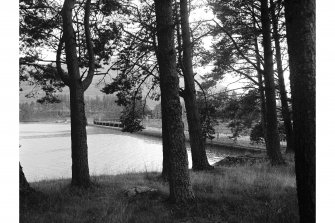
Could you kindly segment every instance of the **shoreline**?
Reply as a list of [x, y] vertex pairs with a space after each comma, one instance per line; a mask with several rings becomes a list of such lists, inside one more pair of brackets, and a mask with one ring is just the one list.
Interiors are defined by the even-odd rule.
[[[257, 147], [252, 147], [241, 145], [236, 144], [224, 143], [216, 141], [208, 141], [207, 139], [206, 144], [207, 146], [216, 147], [214, 148], [229, 150], [238, 150], [242, 152], [244, 152], [261, 153], [266, 152], [265, 148]], [[162, 134], [161, 129], [157, 128], [149, 127], [147, 127], [141, 131], [132, 133], [132, 134], [143, 135], [159, 138], [162, 138]], [[106, 126], [98, 125], [91, 123], [89, 123], [88, 126], [103, 128], [116, 130], [121, 131], [121, 128], [117, 127]], [[186, 142], [190, 142], [189, 136], [187, 132], [185, 132], [185, 138]]]
[[[234, 151], [238, 150], [240, 152], [262, 153], [266, 153], [266, 149], [263, 147], [251, 146], [241, 145], [237, 143], [223, 142], [222, 142], [215, 140], [206, 140], [206, 146], [213, 147], [219, 149]], [[130, 134], [143, 135], [153, 137], [161, 139], [162, 137], [162, 133], [160, 128], [148, 127], [147, 127], [141, 131], [132, 133]], [[64, 122], [53, 121], [49, 120], [51, 121], [29, 121], [19, 122], [20, 124], [37, 123], [44, 123], [65, 124], [69, 124], [69, 122], [68, 121]], [[116, 130], [121, 132], [121, 128], [117, 127], [98, 125], [94, 124], [94, 123], [89, 121], [87, 125], [88, 126], [101, 128], [110, 129]], [[186, 142], [190, 142], [189, 136], [187, 131], [185, 131], [185, 138]], [[286, 148], [282, 146], [281, 145], [282, 151], [283, 153]]]

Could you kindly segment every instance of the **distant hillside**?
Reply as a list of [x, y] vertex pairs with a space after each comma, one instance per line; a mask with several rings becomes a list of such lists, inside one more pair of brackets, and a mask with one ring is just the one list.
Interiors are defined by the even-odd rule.
[[[36, 102], [37, 98], [42, 96], [43, 92], [37, 89], [32, 86], [23, 83], [21, 86], [23, 90], [23, 91], [20, 92], [20, 103], [31, 102]], [[89, 88], [85, 91], [85, 97], [94, 98], [98, 97], [102, 98], [105, 94], [100, 91], [103, 87], [105, 85], [103, 81], [99, 84], [101, 77], [94, 77], [93, 81]], [[148, 99], [147, 100], [147, 104], [150, 109], [154, 109], [154, 108], [159, 102]], [[24, 96], [26, 95], [32, 91], [32, 90], [36, 91], [36, 97], [28, 98]], [[68, 87], [64, 87], [62, 92], [58, 93], [61, 95], [68, 95], [69, 91]], [[106, 77], [106, 81], [110, 81], [112, 77]]]

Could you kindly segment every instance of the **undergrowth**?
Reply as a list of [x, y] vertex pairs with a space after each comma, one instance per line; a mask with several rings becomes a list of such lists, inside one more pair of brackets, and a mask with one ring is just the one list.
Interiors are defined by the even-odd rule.
[[[168, 202], [169, 189], [168, 184], [159, 178], [159, 173], [133, 173], [111, 176], [100, 176], [92, 177], [93, 187], [88, 190], [74, 189], [70, 187], [70, 180], [53, 180], [36, 182], [31, 184], [34, 189], [44, 194], [29, 203], [20, 203], [20, 222], [79, 222], [113, 222], [117, 223], [128, 222], [140, 223], [157, 222], [251, 222], [259, 223], [266, 222], [299, 222], [296, 194], [294, 169], [292, 165], [277, 167], [276, 168], [264, 163], [251, 166], [246, 165], [234, 167], [216, 167], [213, 171], [201, 172], [190, 172], [191, 180], [196, 199], [193, 203], [182, 205], [175, 205]], [[129, 197], [125, 195], [124, 191], [135, 186], [147, 186], [157, 189], [157, 192]]]

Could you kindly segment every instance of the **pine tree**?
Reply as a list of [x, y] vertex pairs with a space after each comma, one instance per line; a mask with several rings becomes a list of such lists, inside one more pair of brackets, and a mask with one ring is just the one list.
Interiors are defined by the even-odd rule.
[[266, 104], [265, 102], [266, 110], [266, 135], [265, 135], [267, 142], [267, 153], [269, 157], [272, 164], [275, 165], [284, 163], [280, 148], [280, 141], [279, 137], [277, 116], [276, 105], [276, 100], [274, 79], [273, 60], [272, 56], [271, 37], [271, 30], [270, 17], [268, 5], [268, 0], [261, 0], [261, 11], [262, 33], [263, 37], [264, 59], [264, 76], [265, 90]]
[[183, 54], [181, 63], [181, 67], [184, 75], [185, 90], [184, 88], [183, 94], [187, 115], [188, 126], [192, 156], [192, 170], [206, 170], [214, 168], [209, 165], [206, 153], [205, 146], [205, 139], [203, 138], [200, 117], [199, 111], [196, 99], [196, 94], [194, 76], [192, 61], [192, 46], [190, 34], [189, 20], [188, 9], [188, 0], [180, 0], [180, 13], [182, 37], [182, 43]]
[[185, 142], [184, 129], [181, 115], [182, 110], [179, 98], [179, 79], [176, 70], [176, 55], [174, 43], [174, 23], [172, 9], [172, 0], [155, 0], [155, 5], [158, 41], [158, 58], [160, 81], [162, 113], [162, 118], [164, 123], [167, 123], [163, 138], [164, 138], [168, 149], [164, 155], [166, 155], [168, 160], [168, 178], [170, 189], [170, 201], [178, 203], [186, 202], [193, 199], [194, 195], [191, 187], [188, 169], [188, 165], [187, 154], [185, 146]]
[[315, 164], [316, 160], [315, 148], [316, 149], [315, 139], [316, 135], [315, 110], [316, 103], [315, 80], [316, 72], [315, 42], [316, 38], [315, 33], [315, 0], [285, 0], [285, 14], [287, 30], [287, 39], [289, 56], [290, 78], [292, 99], [293, 121], [294, 148], [295, 152], [295, 164], [300, 221], [305, 223], [314, 222], [316, 219], [315, 212], [316, 168]]

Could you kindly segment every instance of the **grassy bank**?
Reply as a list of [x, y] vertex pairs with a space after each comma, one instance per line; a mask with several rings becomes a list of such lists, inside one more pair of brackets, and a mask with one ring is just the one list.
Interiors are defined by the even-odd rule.
[[[113, 222], [117, 223], [126, 222], [156, 222], [269, 222], [298, 222], [298, 209], [296, 195], [294, 169], [292, 165], [281, 167], [272, 167], [264, 163], [251, 166], [223, 167], [216, 167], [213, 171], [199, 173], [191, 172], [191, 179], [194, 191], [197, 198], [196, 202], [187, 205], [179, 206], [172, 205], [167, 201], [168, 195], [168, 184], [160, 180], [159, 173], [133, 173], [111, 176], [102, 176], [92, 177], [96, 186], [87, 191], [69, 188], [70, 180], [54, 180], [31, 183], [35, 189], [42, 192], [44, 196], [37, 198], [28, 205], [22, 204], [20, 212], [20, 222]], [[125, 196], [124, 190], [136, 186], [148, 186], [159, 191], [130, 197]]]

